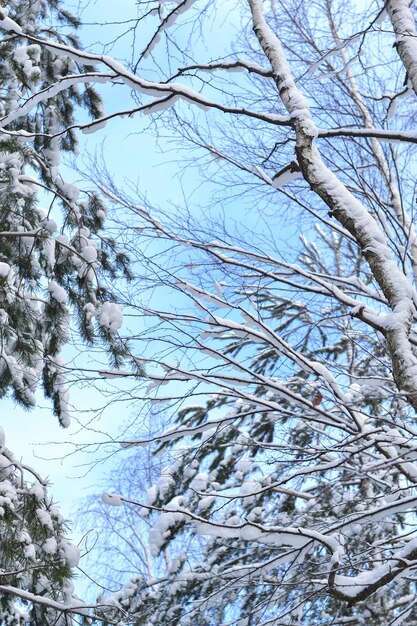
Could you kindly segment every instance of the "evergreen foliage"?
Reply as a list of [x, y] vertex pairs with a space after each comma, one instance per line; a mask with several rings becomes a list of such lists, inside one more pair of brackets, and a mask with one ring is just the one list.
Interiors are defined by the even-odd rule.
[[[16, 460], [4, 444], [4, 434], [1, 430], [0, 467], [0, 535], [1, 539], [0, 556], [1, 567], [0, 578], [0, 623], [4, 626], [44, 626], [48, 624], [67, 625], [69, 618], [65, 613], [54, 608], [53, 603], [63, 606], [83, 607], [83, 603], [74, 596], [74, 588], [72, 580], [74, 569], [78, 564], [80, 550], [66, 538], [67, 528], [62, 516], [47, 494], [47, 485], [32, 468], [26, 466]], [[36, 597], [41, 602], [33, 602]]]
[[[29, 43], [15, 35], [6, 34], [0, 42], [0, 77], [2, 88], [0, 100], [0, 117], [11, 121], [3, 126], [0, 141], [0, 294], [1, 333], [0, 398], [11, 390], [16, 401], [26, 407], [34, 406], [37, 386], [41, 381], [46, 396], [52, 399], [54, 411], [63, 426], [68, 426], [69, 420], [65, 382], [65, 367], [60, 354], [70, 336], [70, 313], [74, 316], [83, 339], [91, 344], [97, 332], [111, 353], [120, 354], [121, 348], [113, 333], [93, 323], [102, 303], [112, 299], [112, 294], [104, 288], [105, 275], [113, 277], [121, 270], [128, 276], [127, 258], [120, 259], [113, 240], [101, 234], [106, 211], [96, 192], [81, 193], [75, 184], [66, 182], [60, 167], [63, 154], [77, 152], [77, 138], [72, 128], [77, 109], [84, 107], [93, 119], [102, 113], [101, 99], [91, 86], [73, 86], [41, 101], [26, 115], [19, 114], [18, 107], [40, 90], [80, 69], [70, 57], [54, 55], [48, 48]], [[27, 34], [38, 36], [44, 34], [51, 40], [74, 46], [80, 46], [75, 31], [80, 21], [54, 0], [17, 0], [9, 4], [9, 17], [16, 21]]]
[[[67, 183], [61, 169], [62, 154], [76, 154], [77, 138], [72, 128], [78, 108], [84, 108], [93, 119], [103, 112], [100, 97], [91, 86], [76, 86], [43, 99], [25, 115], [18, 110], [38, 92], [80, 68], [68, 57], [55, 55], [48, 49], [6, 31], [0, 42], [0, 117], [3, 121], [0, 136], [0, 398], [11, 395], [17, 403], [28, 408], [35, 406], [35, 393], [40, 383], [62, 426], [68, 426], [70, 420], [65, 379], [65, 364], [60, 353], [70, 338], [71, 314], [77, 323], [82, 337], [89, 345], [98, 338], [120, 360], [122, 351], [114, 331], [100, 326], [99, 319], [102, 303], [112, 301], [112, 294], [103, 287], [107, 276], [114, 277], [120, 273], [121, 264], [114, 241], [101, 233], [107, 212], [96, 192], [81, 193], [75, 184]], [[47, 486], [33, 470], [16, 461], [3, 442], [0, 452], [0, 622], [3, 626], [66, 626], [71, 623], [84, 623], [84, 604], [73, 596], [73, 578], [80, 552], [66, 537], [67, 529], [62, 516], [47, 495]], [[56, 0], [11, 0], [7, 5], [8, 15], [29, 35], [40, 35], [64, 44], [79, 46], [76, 30], [80, 22]], [[127, 259], [123, 257], [123, 270], [127, 276]]]

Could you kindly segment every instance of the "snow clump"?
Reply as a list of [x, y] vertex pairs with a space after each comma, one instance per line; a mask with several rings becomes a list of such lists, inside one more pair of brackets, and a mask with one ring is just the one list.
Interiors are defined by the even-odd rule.
[[4, 262], [0, 262], [0, 276], [4, 278], [7, 277], [11, 269], [10, 265], [9, 264]]
[[123, 306], [118, 304], [106, 301], [102, 304], [99, 316], [99, 325], [108, 330], [112, 333], [116, 332], [121, 328], [123, 321]]
[[48, 287], [48, 289], [51, 295], [58, 303], [62, 304], [66, 304], [67, 300], [67, 294], [65, 290], [59, 285], [54, 281], [50, 281]]
[[119, 506], [124, 503], [123, 502], [122, 498], [119, 494], [111, 493], [106, 493], [106, 492], [102, 494], [101, 498], [104, 503], [108, 505], [115, 506]]

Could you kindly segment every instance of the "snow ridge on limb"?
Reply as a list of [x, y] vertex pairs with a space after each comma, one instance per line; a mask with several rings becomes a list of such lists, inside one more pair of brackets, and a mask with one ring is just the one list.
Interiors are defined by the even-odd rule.
[[409, 0], [385, 0], [385, 8], [391, 21], [396, 38], [396, 46], [399, 55], [407, 71], [407, 76], [412, 86], [414, 92], [417, 96], [417, 68], [416, 64], [417, 54], [417, 31], [414, 18], [410, 8], [411, 4]]
[[[178, 83], [159, 83], [144, 79], [130, 71], [119, 62], [106, 55], [93, 54], [49, 39], [45, 40], [34, 36], [28, 33], [21, 34], [31, 41], [44, 47], [57, 55], [66, 57], [83, 65], [96, 64], [103, 64], [114, 72], [114, 76], [98, 72], [91, 75], [90, 82], [95, 82], [121, 80], [127, 85], [139, 93], [158, 98], [166, 96], [175, 96], [195, 104], [205, 110], [212, 108], [228, 113], [248, 116], [281, 126], [292, 126], [290, 117], [268, 113], [264, 113], [244, 108], [228, 106], [205, 97], [197, 91], [185, 85]], [[28, 109], [37, 102], [39, 98], [46, 99], [49, 93], [56, 94], [67, 88], [65, 81], [48, 86], [42, 93], [35, 94], [28, 99], [25, 105]], [[78, 83], [87, 82], [83, 74], [79, 74]], [[68, 80], [73, 84], [77, 84], [77, 76]], [[175, 97], [168, 103], [172, 106], [175, 102]]]
[[337, 127], [339, 128], [318, 128], [317, 136], [320, 138], [333, 137], [355, 137], [374, 138], [380, 141], [394, 142], [399, 141], [413, 143], [417, 143], [417, 132], [412, 130], [408, 131], [395, 130], [391, 130], [375, 128]]

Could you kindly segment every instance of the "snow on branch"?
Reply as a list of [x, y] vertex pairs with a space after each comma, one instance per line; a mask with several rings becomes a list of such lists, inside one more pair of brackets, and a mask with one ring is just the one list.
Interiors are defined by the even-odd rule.
[[391, 21], [396, 38], [395, 46], [402, 61], [407, 71], [407, 75], [413, 88], [415, 94], [417, 95], [417, 71], [416, 67], [417, 51], [417, 31], [409, 0], [385, 0], [385, 8]]
[[180, 68], [179, 69], [178, 73], [181, 74], [194, 70], [210, 72], [220, 70], [222, 70], [230, 72], [247, 70], [250, 73], [254, 73], [268, 78], [272, 77], [272, 72], [269, 70], [254, 62], [247, 59], [238, 59], [235, 61], [221, 61], [208, 64], [200, 64], [190, 65]]
[[295, 82], [280, 42], [265, 20], [261, 0], [248, 0], [252, 13], [254, 29], [260, 45], [270, 62], [281, 98], [288, 112], [293, 118], [297, 137], [296, 150], [302, 173], [313, 189], [331, 209], [333, 215], [358, 241], [375, 277], [392, 309], [392, 314], [383, 329], [393, 362], [393, 372], [395, 381], [399, 389], [405, 392], [411, 405], [417, 409], [417, 359], [412, 349], [409, 336], [412, 321], [416, 314], [416, 305], [417, 299], [414, 288], [407, 277], [394, 261], [384, 232], [367, 209], [346, 187], [341, 181], [324, 163], [314, 141], [318, 135], [318, 130], [313, 120], [307, 101], [301, 93]]
[[317, 136], [321, 138], [336, 137], [353, 137], [374, 138], [383, 142], [394, 143], [406, 142], [407, 143], [417, 143], [417, 132], [412, 131], [389, 130], [374, 128], [349, 128], [340, 127], [338, 128], [330, 128], [328, 129], [318, 128]]
[[63, 78], [30, 97], [24, 104], [1, 120], [3, 126], [29, 111], [37, 104], [77, 83], [106, 82], [122, 81], [126, 85], [141, 94], [156, 97], [168, 97], [167, 100], [161, 100], [166, 106], [175, 104], [176, 98], [181, 98], [205, 110], [214, 109], [227, 113], [249, 116], [279, 126], [291, 126], [291, 119], [286, 116], [259, 112], [241, 107], [231, 107], [207, 98], [198, 92], [187, 86], [175, 83], [161, 83], [149, 81], [131, 72], [120, 63], [108, 56], [85, 52], [72, 47], [49, 40], [43, 40], [29, 35], [25, 35], [29, 40], [47, 48], [56, 54], [68, 57], [81, 64], [104, 64], [114, 73], [98, 72], [92, 72]]

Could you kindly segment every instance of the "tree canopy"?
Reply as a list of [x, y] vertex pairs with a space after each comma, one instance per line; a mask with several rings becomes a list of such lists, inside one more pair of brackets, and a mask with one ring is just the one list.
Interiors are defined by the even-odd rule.
[[[17, 619], [15, 603], [3, 623], [35, 624], [42, 620], [91, 620], [96, 624], [303, 625], [417, 623], [415, 510], [417, 470], [416, 426], [417, 392], [417, 235], [415, 227], [415, 168], [417, 72], [416, 6], [407, 0], [358, 3], [335, 0], [224, 3], [210, 1], [137, 2], [130, 22], [121, 25], [132, 38], [125, 62], [110, 56], [106, 48], [84, 49], [67, 28], [76, 29], [79, 21], [52, 0], [35, 3], [16, 1], [0, 9], [2, 97], [0, 284], [2, 303], [2, 391], [29, 407], [40, 378], [63, 427], [69, 423], [64, 372], [75, 379], [113, 381], [106, 394], [110, 401], [121, 380], [131, 381], [127, 396], [136, 415], [148, 415], [150, 435], [136, 423], [116, 444], [127, 456], [117, 471], [117, 491], [107, 490], [91, 508], [121, 560], [97, 571], [104, 583], [124, 584], [118, 592], [102, 592], [94, 608], [82, 607], [67, 590], [71, 567], [60, 518], [50, 529], [59, 540], [49, 552], [50, 536], [42, 540], [43, 552], [25, 551], [48, 580], [54, 577], [46, 552], [60, 569], [56, 588], [44, 584], [43, 602], [32, 580], [21, 576], [0, 588], [5, 611], [15, 596], [33, 612]], [[76, 149], [77, 133], [98, 131], [115, 117], [147, 115], [155, 140], [166, 135], [174, 142], [178, 170], [206, 184], [195, 203], [191, 192], [169, 207], [157, 208], [140, 185], [120, 186], [100, 164], [87, 177], [84, 193], [65, 181], [59, 168], [59, 153]], [[86, 346], [102, 346], [111, 362], [66, 369], [60, 353], [70, 334], [70, 313]], [[93, 85], [120, 88], [122, 106], [103, 107]], [[40, 542], [28, 504], [21, 517], [25, 547]], [[28, 567], [12, 555], [3, 575]], [[49, 210], [38, 208], [39, 188], [50, 198]], [[134, 322], [124, 331], [122, 308]], [[39, 610], [53, 611], [53, 617], [36, 616]]]

